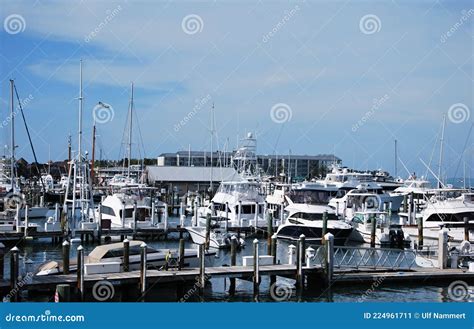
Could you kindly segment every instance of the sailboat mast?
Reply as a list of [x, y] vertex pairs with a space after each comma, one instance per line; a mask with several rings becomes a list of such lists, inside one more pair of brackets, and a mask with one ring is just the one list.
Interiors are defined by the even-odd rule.
[[10, 79], [10, 93], [11, 91], [10, 100], [10, 107], [11, 125], [10, 123], [11, 128], [10, 133], [11, 131], [11, 186], [12, 192], [14, 192], [15, 182], [15, 133], [14, 126], [15, 128], [14, 121], [15, 116], [14, 113], [14, 80]]
[[127, 167], [128, 178], [130, 178], [131, 155], [132, 141], [132, 132], [133, 112], [133, 104], [134, 90], [133, 81], [131, 84], [131, 94], [129, 110], [129, 115], [130, 121], [129, 125], [128, 144], [128, 169]]
[[441, 133], [440, 144], [440, 152], [439, 161], [438, 176], [440, 181], [438, 185], [440, 187], [441, 187], [442, 175], [442, 165], [444, 146], [444, 137], [446, 120], [446, 116], [444, 113], [443, 118], [442, 129]]
[[394, 145], [394, 172], [395, 178], [398, 177], [398, 148], [397, 141], [395, 138]]
[[80, 61], [80, 84], [79, 89], [80, 87], [79, 94], [79, 130], [78, 143], [78, 147], [79, 161], [82, 162], [82, 122], [83, 102], [83, 90], [82, 85], [83, 81], [82, 74], [82, 58]]
[[91, 168], [90, 172], [91, 178], [91, 183], [94, 184], [95, 176], [94, 168], [95, 162], [95, 152], [96, 134], [96, 123], [94, 119], [93, 129], [92, 144], [92, 151]]
[[211, 141], [210, 160], [211, 164], [210, 169], [210, 187], [211, 193], [213, 190], [213, 147], [214, 127], [214, 102], [211, 109]]

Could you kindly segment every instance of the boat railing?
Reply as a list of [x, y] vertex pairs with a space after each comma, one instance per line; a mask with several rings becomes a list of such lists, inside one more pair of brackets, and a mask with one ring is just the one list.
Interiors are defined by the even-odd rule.
[[[334, 267], [342, 269], [371, 269], [376, 270], [381, 269], [388, 270], [409, 270], [416, 266], [416, 252], [410, 249], [402, 250], [403, 249], [381, 248], [355, 247], [350, 246], [334, 246]], [[326, 261], [326, 250], [325, 246], [320, 246], [317, 250], [315, 256], [316, 263], [320, 262], [320, 265], [324, 265]]]

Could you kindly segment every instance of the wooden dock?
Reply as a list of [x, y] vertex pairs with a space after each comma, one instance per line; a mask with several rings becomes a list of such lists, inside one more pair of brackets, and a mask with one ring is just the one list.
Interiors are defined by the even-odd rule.
[[[425, 283], [436, 284], [461, 280], [467, 283], [474, 283], [474, 273], [456, 269], [417, 268], [412, 270], [402, 271], [389, 271], [364, 269], [355, 270], [341, 269], [334, 271], [330, 286], [359, 285], [364, 285], [379, 281], [408, 284], [413, 283]], [[189, 269], [163, 271], [152, 269], [146, 271], [147, 285], [174, 284], [182, 284], [196, 282], [201, 274], [200, 268], [187, 268]], [[141, 271], [90, 275], [84, 276], [84, 288], [89, 289], [99, 281], [108, 281], [115, 287], [127, 287], [139, 285], [141, 278]], [[77, 284], [77, 275], [72, 273], [67, 275], [35, 276], [21, 287], [21, 290], [43, 291], [54, 292], [57, 285], [66, 284], [74, 288]], [[209, 267], [204, 270], [207, 280], [215, 278], [252, 280], [255, 269], [251, 266], [222, 266], [220, 267]], [[297, 269], [296, 265], [268, 265], [259, 267], [259, 276], [278, 276], [292, 279], [296, 279]], [[318, 265], [310, 268], [304, 268], [303, 273], [308, 281], [317, 282], [322, 287], [326, 285], [324, 269]], [[10, 282], [6, 280], [0, 280], [0, 289], [5, 295], [10, 289]]]

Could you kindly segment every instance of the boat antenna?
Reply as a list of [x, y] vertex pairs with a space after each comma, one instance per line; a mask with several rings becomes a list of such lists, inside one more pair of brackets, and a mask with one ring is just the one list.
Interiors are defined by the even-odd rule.
[[10, 166], [11, 172], [11, 191], [14, 192], [15, 190], [15, 140], [14, 119], [15, 118], [14, 111], [14, 80], [10, 78], [10, 93], [11, 91], [10, 100], [10, 106], [11, 114], [10, 112], [11, 120], [10, 128], [11, 136], [11, 162]]
[[130, 120], [129, 125], [128, 144], [128, 165], [127, 172], [128, 178], [130, 178], [130, 174], [131, 156], [132, 150], [131, 152], [132, 146], [132, 130], [133, 110], [133, 106], [134, 86], [132, 81], [131, 86], [131, 95], [129, 107], [129, 114]]
[[443, 178], [442, 177], [442, 165], [444, 146], [444, 137], [446, 121], [446, 116], [447, 115], [443, 114], [443, 119], [442, 130], [440, 140], [440, 152], [439, 159], [438, 178], [439, 182], [438, 186], [439, 188], [442, 184], [442, 183], [439, 179]]
[[78, 149], [79, 161], [82, 162], [82, 122], [83, 102], [83, 88], [82, 83], [83, 85], [82, 68], [83, 62], [81, 58], [80, 63], [80, 75], [79, 96], [79, 123], [78, 144]]
[[394, 142], [394, 161], [394, 174], [396, 178], [398, 175], [398, 150], [397, 139], [395, 139]]

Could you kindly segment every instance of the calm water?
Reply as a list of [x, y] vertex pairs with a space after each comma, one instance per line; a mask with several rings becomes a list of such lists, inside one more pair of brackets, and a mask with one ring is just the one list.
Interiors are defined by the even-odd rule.
[[[297, 293], [295, 288], [287, 288], [293, 286], [294, 281], [289, 279], [278, 279], [277, 286], [282, 286], [287, 297], [285, 300], [311, 302], [346, 302], [369, 301], [392, 302], [449, 302], [448, 287], [425, 285], [427, 286], [391, 284], [380, 282], [375, 289], [371, 289], [372, 283], [367, 284], [334, 288], [330, 291], [306, 291], [301, 295]], [[253, 283], [241, 280], [236, 280], [236, 291], [234, 296], [228, 296], [229, 281], [222, 278], [211, 279], [211, 283], [206, 288], [202, 297], [192, 296], [189, 301], [254, 301], [253, 290]], [[24, 274], [33, 271], [42, 263], [51, 260], [61, 260], [61, 246], [52, 246], [49, 239], [29, 242], [26, 246], [20, 246], [21, 272]], [[158, 292], [152, 291], [147, 297], [147, 301], [169, 301], [176, 300], [175, 294], [165, 290]], [[268, 277], [263, 276], [258, 301], [274, 301], [269, 292], [270, 285]], [[174, 249], [178, 248], [178, 235], [172, 236], [170, 241], [146, 242], [151, 246], [157, 248]], [[278, 258], [281, 263], [286, 263], [288, 259], [288, 242], [278, 241]], [[220, 251], [213, 261], [214, 265], [230, 264], [230, 251]], [[241, 264], [243, 256], [252, 254], [252, 244], [253, 238], [246, 238], [246, 247], [239, 251], [237, 262]], [[52, 296], [40, 296], [26, 297], [34, 301], [45, 301], [52, 300]], [[260, 255], [266, 254], [266, 239], [261, 239], [259, 244]], [[189, 239], [186, 243], [186, 248], [198, 248]], [[95, 246], [90, 244], [84, 246], [87, 255]], [[71, 245], [71, 257], [75, 257], [77, 245]], [[6, 256], [6, 277], [9, 277], [9, 260]], [[190, 284], [183, 293], [191, 292], [196, 289]], [[171, 226], [178, 222], [177, 217], [170, 219]]]

